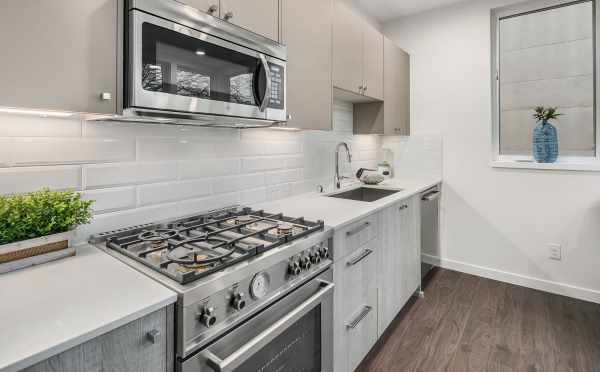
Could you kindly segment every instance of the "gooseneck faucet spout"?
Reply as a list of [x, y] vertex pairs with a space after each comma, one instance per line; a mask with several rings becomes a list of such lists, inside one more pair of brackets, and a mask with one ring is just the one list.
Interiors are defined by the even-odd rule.
[[340, 176], [339, 169], [339, 158], [340, 148], [344, 148], [347, 155], [347, 159], [348, 163], [351, 163], [352, 157], [349, 146], [346, 142], [341, 142], [337, 144], [335, 151], [335, 167], [334, 182], [334, 186], [337, 190], [341, 188], [341, 180], [349, 177]]

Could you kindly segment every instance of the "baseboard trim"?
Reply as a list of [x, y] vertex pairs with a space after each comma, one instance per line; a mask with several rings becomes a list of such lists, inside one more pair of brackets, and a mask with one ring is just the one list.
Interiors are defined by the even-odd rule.
[[445, 259], [425, 254], [421, 254], [423, 262], [444, 268], [486, 278], [526, 287], [547, 292], [570, 297], [600, 304], [600, 291], [584, 288], [562, 283], [522, 275], [481, 266], [471, 264], [455, 260]]

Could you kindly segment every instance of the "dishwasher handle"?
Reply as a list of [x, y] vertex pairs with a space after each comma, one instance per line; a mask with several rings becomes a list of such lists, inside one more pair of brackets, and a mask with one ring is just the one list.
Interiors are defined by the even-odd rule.
[[433, 201], [439, 199], [440, 195], [441, 195], [440, 191], [435, 190], [422, 195], [421, 200], [424, 201]]

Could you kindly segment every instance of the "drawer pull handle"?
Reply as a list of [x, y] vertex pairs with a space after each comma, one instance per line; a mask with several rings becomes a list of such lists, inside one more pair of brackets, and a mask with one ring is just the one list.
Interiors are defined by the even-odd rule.
[[153, 329], [146, 334], [146, 337], [151, 343], [156, 344], [159, 339], [160, 333], [160, 331], [156, 329]]
[[357, 264], [363, 260], [372, 253], [373, 253], [373, 251], [369, 249], [365, 249], [362, 254], [361, 254], [355, 258], [347, 262], [347, 266], [353, 266]]
[[404, 204], [400, 206], [399, 209], [399, 210], [403, 210], [408, 208], [408, 205], [406, 204]]
[[369, 226], [370, 226], [370, 222], [365, 222], [365, 223], [353, 230], [349, 231], [346, 233], [347, 237], [353, 236], [354, 235], [360, 232]]
[[349, 329], [353, 329], [357, 327], [360, 323], [369, 313], [372, 309], [372, 307], [370, 306], [364, 306], [363, 310], [361, 312], [353, 321], [346, 324], [346, 328]]

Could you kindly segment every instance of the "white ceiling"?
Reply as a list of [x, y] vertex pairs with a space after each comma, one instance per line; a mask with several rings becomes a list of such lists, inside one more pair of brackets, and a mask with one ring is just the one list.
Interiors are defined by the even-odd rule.
[[351, 0], [356, 6], [379, 21], [380, 22], [386, 22], [406, 15], [423, 11], [450, 4], [459, 2], [465, 0]]

